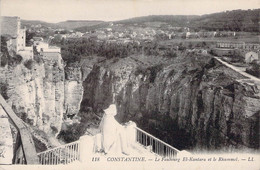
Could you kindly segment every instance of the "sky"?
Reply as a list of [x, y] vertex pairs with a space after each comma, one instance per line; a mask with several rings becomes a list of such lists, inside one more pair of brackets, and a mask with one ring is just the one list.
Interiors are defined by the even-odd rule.
[[152, 15], [200, 15], [237, 9], [255, 9], [260, 8], [260, 0], [1, 0], [1, 5], [0, 7], [2, 16], [18, 16], [22, 19], [33, 20], [40, 20], [54, 23], [67, 20], [95, 20], [112, 21], [125, 19], [134, 17]]

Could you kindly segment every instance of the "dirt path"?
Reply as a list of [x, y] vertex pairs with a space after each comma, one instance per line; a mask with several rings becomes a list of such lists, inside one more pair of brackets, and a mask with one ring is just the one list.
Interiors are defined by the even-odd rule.
[[256, 85], [260, 87], [260, 79], [245, 72], [244, 69], [240, 69], [240, 68], [230, 64], [224, 61], [217, 57], [214, 57], [214, 58], [226, 66], [239, 73], [246, 77], [250, 80], [254, 81], [256, 84]]

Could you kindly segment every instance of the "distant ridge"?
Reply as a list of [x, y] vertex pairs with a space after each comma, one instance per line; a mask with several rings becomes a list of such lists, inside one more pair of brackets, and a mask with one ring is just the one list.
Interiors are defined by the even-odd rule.
[[[200, 15], [202, 16], [196, 15], [155, 15], [145, 16], [127, 19], [113, 22], [117, 24], [132, 25], [136, 24], [140, 26], [144, 26], [146, 22], [160, 22], [168, 24], [172, 26], [181, 27], [187, 27], [192, 28], [198, 31], [200, 30], [213, 31], [218, 31], [216, 30], [225, 31], [237, 31], [256, 32], [260, 31], [259, 19], [260, 21], [260, 9], [256, 9], [242, 10], [238, 9], [238, 10], [227, 11], [210, 14]], [[93, 26], [87, 27], [81, 27], [75, 29], [83, 32], [93, 29], [101, 28], [107, 26], [109, 22], [106, 22], [106, 24], [104, 23]]]
[[83, 27], [96, 25], [104, 22], [105, 21], [93, 20], [68, 20], [64, 22], [60, 22], [56, 24], [57, 26], [67, 29], [74, 29], [79, 27]]
[[[64, 22], [105, 22], [101, 20], [67, 20], [65, 21], [61, 21]], [[61, 23], [60, 21], [59, 23]]]
[[21, 20], [22, 26], [30, 27], [28, 26], [32, 25], [36, 25], [40, 24], [45, 27], [51, 27], [56, 29], [59, 28], [70, 29], [74, 29], [80, 27], [91, 26], [99, 24], [104, 22], [105, 21], [93, 20], [69, 20], [57, 23], [50, 23], [42, 21], [36, 20]]
[[[260, 9], [256, 9], [242, 10], [238, 9], [238, 10], [227, 11], [210, 14], [200, 15], [202, 16], [196, 15], [155, 15], [145, 16], [133, 18], [117, 21], [113, 21], [112, 23], [126, 25], [124, 26], [132, 25], [144, 27], [146, 22], [161, 22], [172, 26], [179, 27], [188, 27], [198, 31], [200, 30], [213, 31], [218, 31], [216, 30], [225, 31], [236, 31], [259, 32], [260, 30], [259, 22], [260, 18]], [[77, 31], [85, 32], [93, 30], [100, 28], [108, 27], [111, 22], [107, 22], [96, 20], [68, 20], [63, 22], [55, 23], [49, 23], [41, 21], [34, 21], [22, 20], [23, 25], [35, 23], [33, 24], [41, 24], [44, 26], [49, 26], [54, 28], [58, 28], [73, 29]]]
[[199, 29], [212, 30], [218, 30], [237, 31], [258, 32], [260, 31], [260, 27], [259, 23], [260, 17], [260, 9], [253, 9], [245, 10], [237, 9], [239, 10], [235, 10], [222, 12], [210, 14], [199, 16], [201, 17], [192, 20], [190, 24], [190, 27]]
[[132, 18], [118, 21], [114, 23], [129, 24], [139, 23], [148, 22], [164, 22], [172, 24], [178, 26], [185, 26], [188, 21], [201, 17], [197, 15], [148, 15], [150, 16], [145, 16]]
[[50, 23], [38, 20], [21, 20], [22, 27], [23, 26], [30, 27], [32, 25], [36, 25], [40, 24], [45, 27], [48, 27], [57, 28], [57, 25], [54, 23]]

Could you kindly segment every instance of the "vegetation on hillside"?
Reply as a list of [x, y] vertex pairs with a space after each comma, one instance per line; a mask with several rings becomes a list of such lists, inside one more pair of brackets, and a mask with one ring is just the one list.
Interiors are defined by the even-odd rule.
[[103, 23], [103, 21], [93, 20], [66, 20], [68, 21], [60, 22], [56, 24], [57, 26], [58, 27], [66, 29], [72, 29], [81, 27], [86, 26], [93, 26], [98, 24]]
[[170, 24], [170, 25], [175, 26], [182, 27], [187, 26], [187, 23], [194, 19], [198, 18], [200, 16], [192, 15], [150, 15], [152, 16], [139, 17], [128, 19], [116, 22], [116, 23], [123, 24], [133, 24], [137, 23], [138, 24], [142, 24], [146, 22], [164, 22]]
[[3, 97], [6, 101], [8, 98], [9, 98], [7, 94], [8, 84], [3, 82], [0, 82], [0, 93]]
[[260, 78], [260, 64], [256, 62], [253, 62], [250, 66], [250, 67], [246, 69], [246, 72], [250, 74], [259, 78]]
[[0, 57], [1, 61], [0, 65], [1, 67], [5, 67], [6, 65], [13, 66], [14, 66], [21, 63], [22, 62], [22, 58], [19, 54], [18, 56], [13, 50], [12, 54], [13, 52], [12, 57], [9, 53], [7, 45], [7, 40], [10, 38], [7, 36], [1, 36], [1, 53]]
[[[126, 26], [131, 25], [139, 26], [141, 27], [145, 27], [147, 22], [163, 22], [162, 26], [166, 24], [176, 27], [188, 27], [196, 31], [204, 30], [207, 31], [238, 31], [255, 32], [259, 32], [259, 28], [260, 9], [256, 9], [252, 10], [238, 10], [228, 11], [199, 16], [193, 15], [155, 15], [140, 17], [133, 18], [125, 20], [114, 22], [116, 24], [121, 24]], [[76, 28], [75, 30], [84, 32], [101, 28], [107, 27], [109, 25], [108, 21], [103, 23], [92, 26], [87, 26]]]
[[83, 39], [71, 39], [65, 40], [59, 43], [55, 42], [55, 45], [57, 45], [61, 47], [61, 51], [63, 60], [67, 63], [70, 63], [79, 62], [82, 56], [91, 56], [95, 55], [104, 57], [108, 59], [115, 58], [124, 58], [128, 56], [136, 54], [153, 55], [161, 55], [165, 57], [176, 57], [175, 51], [170, 49], [164, 49], [163, 52], [159, 50], [158, 44], [156, 42], [146, 43], [139, 45], [136, 43], [121, 44], [105, 42], [99, 42], [95, 40], [91, 39], [81, 38]]
[[[67, 143], [79, 140], [80, 136], [81, 136], [87, 133], [87, 129], [91, 127], [97, 128], [101, 118], [96, 116], [93, 111], [92, 108], [88, 107], [87, 106], [84, 110], [79, 113], [79, 117], [77, 116], [72, 116], [72, 120], [74, 120], [74, 123], [66, 123], [66, 121], [63, 123], [62, 128], [57, 138], [62, 141]], [[89, 120], [94, 120], [91, 122], [89, 122]], [[75, 121], [75, 120], [79, 120], [80, 121]]]
[[29, 27], [32, 25], [39, 25], [39, 24], [44, 27], [50, 27], [55, 29], [62, 28], [68, 29], [72, 29], [85, 26], [93, 26], [101, 23], [104, 21], [88, 20], [70, 20], [62, 22], [56, 23], [50, 23], [42, 21], [36, 20], [22, 20], [22, 26]]
[[26, 60], [24, 63], [24, 65], [27, 69], [32, 70], [33, 66], [33, 62], [34, 63], [32, 59], [28, 59], [30, 60]]
[[34, 43], [30, 40], [33, 39], [34, 36], [35, 38], [36, 34], [35, 32], [31, 32], [27, 30], [26, 31], [26, 46], [32, 46], [33, 44]]
[[236, 10], [217, 13], [206, 15], [202, 15], [201, 17], [191, 20], [189, 27], [193, 28], [197, 30], [201, 30], [216, 31], [216, 30], [223, 31], [240, 31], [253, 32], [257, 32], [259, 31], [259, 27], [260, 9], [256, 9], [252, 10]]
[[49, 27], [56, 28], [58, 27], [53, 23], [50, 23], [42, 21], [36, 20], [21, 20], [21, 23], [22, 27], [27, 27], [28, 28], [32, 25], [36, 25], [40, 24], [45, 27]]

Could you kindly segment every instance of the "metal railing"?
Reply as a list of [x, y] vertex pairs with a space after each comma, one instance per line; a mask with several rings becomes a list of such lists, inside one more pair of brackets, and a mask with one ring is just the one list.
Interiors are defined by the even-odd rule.
[[178, 152], [180, 152], [179, 150], [166, 143], [159, 139], [146, 132], [141, 129], [137, 127], [135, 127], [136, 129], [136, 142], [140, 144], [151, 152], [152, 152], [160, 156], [167, 158], [172, 158], [177, 156]]
[[37, 154], [39, 158], [40, 162], [40, 164], [45, 165], [53, 165], [64, 164], [68, 164], [80, 159], [80, 142], [78, 141], [76, 141], [74, 142], [59, 146], [55, 148], [47, 150], [48, 151], [41, 152]]

